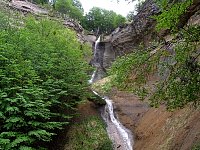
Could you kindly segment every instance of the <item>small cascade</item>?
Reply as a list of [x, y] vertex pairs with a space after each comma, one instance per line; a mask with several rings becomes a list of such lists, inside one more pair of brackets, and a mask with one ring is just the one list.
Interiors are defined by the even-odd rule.
[[[106, 104], [101, 114], [101, 115], [103, 119], [107, 125], [107, 131], [109, 136], [113, 143], [113, 146], [115, 150], [133, 150], [132, 145], [133, 145], [132, 141], [133, 141], [132, 133], [122, 125], [116, 117], [114, 113], [113, 104], [111, 100], [107, 97], [102, 97], [102, 99], [104, 99], [106, 103]], [[96, 62], [95, 60], [94, 65], [96, 68], [89, 82], [91, 84], [97, 80], [101, 79], [102, 77], [102, 73], [100, 63], [99, 64], [97, 60]], [[94, 60], [96, 57], [100, 57], [98, 55], [99, 48], [98, 45], [101, 41], [100, 42], [101, 37], [99, 37], [95, 43], [94, 56]], [[97, 92], [93, 91], [94, 93], [100, 97], [101, 97]]]
[[106, 73], [103, 65], [103, 60], [102, 60], [104, 48], [103, 43], [101, 40], [101, 36], [100, 35], [95, 43], [94, 50], [94, 54], [93, 58], [91, 62], [92, 66], [96, 67], [96, 69], [93, 74], [92, 77], [89, 81], [90, 85], [92, 82], [96, 82], [95, 81], [100, 79], [104, 77]]
[[107, 97], [102, 98], [106, 101], [106, 104], [104, 110], [101, 115], [105, 122], [106, 122], [107, 126], [107, 131], [109, 136], [113, 143], [114, 149], [121, 150], [133, 150], [132, 145], [133, 144], [132, 142], [133, 140], [132, 133], [121, 124], [117, 119], [114, 114], [113, 105], [112, 101]]
[[88, 81], [90, 85], [91, 84], [92, 84], [94, 80], [96, 72], [96, 70], [95, 70], [92, 75], [90, 80]]
[[[96, 51], [99, 41], [100, 43], [101, 36], [99, 36], [95, 43], [95, 50]], [[95, 53], [94, 51], [94, 56], [95, 54]]]

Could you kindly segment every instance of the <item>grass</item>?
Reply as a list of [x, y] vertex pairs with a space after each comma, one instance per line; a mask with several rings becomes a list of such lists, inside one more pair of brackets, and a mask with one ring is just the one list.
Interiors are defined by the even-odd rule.
[[193, 150], [200, 150], [200, 143], [199, 143], [195, 145], [192, 149]]
[[67, 136], [68, 136], [68, 142], [65, 146], [65, 150], [112, 150], [112, 143], [107, 134], [105, 124], [99, 117], [89, 117], [81, 122], [73, 125], [72, 126]]

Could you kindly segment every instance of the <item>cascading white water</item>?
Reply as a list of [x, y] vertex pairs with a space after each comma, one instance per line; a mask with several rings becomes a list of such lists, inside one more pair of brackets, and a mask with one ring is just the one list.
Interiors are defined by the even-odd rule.
[[90, 85], [91, 84], [93, 83], [96, 72], [96, 70], [95, 70], [92, 75], [91, 79], [88, 81]]
[[[97, 52], [97, 47], [100, 41], [101, 37], [100, 35], [97, 40], [95, 42], [94, 55], [93, 53], [95, 59], [95, 56]], [[95, 70], [92, 75], [90, 80], [88, 81], [90, 85], [91, 84], [92, 84], [94, 80], [97, 70]], [[97, 66], [97, 64], [95, 63], [96, 68]]]
[[[100, 35], [99, 37], [95, 42], [94, 54], [94, 58], [95, 57], [98, 43], [100, 42]], [[96, 70], [95, 70], [92, 75], [90, 80], [88, 81], [90, 85], [91, 84], [92, 84], [94, 80], [96, 72]]]
[[[100, 42], [101, 36], [99, 36], [97, 40], [95, 42], [95, 51], [96, 51], [98, 43]], [[95, 53], [94, 52], [94, 54], [95, 54]]]
[[[114, 149], [119, 150], [130, 150], [134, 149], [132, 147], [133, 142], [132, 144], [133, 138], [131, 132], [122, 125], [117, 119], [114, 114], [113, 105], [112, 101], [107, 97], [103, 97], [102, 99], [104, 99], [106, 103], [105, 107], [101, 114], [102, 117], [107, 125], [107, 131], [110, 138], [112, 140]], [[100, 41], [100, 36], [95, 43], [95, 45], [94, 56], [95, 56], [97, 49], [98, 44]], [[89, 81], [90, 84], [94, 82], [95, 78], [96, 71], [95, 70], [90, 80]], [[97, 92], [93, 91], [94, 93], [95, 94], [99, 96]]]
[[104, 111], [103, 113], [102, 111], [102, 117], [106, 123], [107, 125], [107, 129], [109, 136], [113, 142], [114, 146], [114, 149], [127, 150], [132, 150], [132, 140], [133, 140], [131, 132], [122, 125], [116, 118], [114, 114], [113, 105], [112, 101], [107, 97], [102, 98], [106, 101], [106, 105]]
[[[121, 124], [117, 119], [114, 114], [113, 105], [112, 100], [111, 100], [106, 96], [102, 98], [106, 101], [106, 104], [104, 109], [101, 114], [102, 117], [107, 125], [107, 131], [110, 138], [112, 140], [114, 149], [119, 150], [133, 150], [132, 146], [133, 144], [133, 140], [132, 133]], [[93, 91], [94, 93], [95, 94], [99, 96], [97, 92]]]

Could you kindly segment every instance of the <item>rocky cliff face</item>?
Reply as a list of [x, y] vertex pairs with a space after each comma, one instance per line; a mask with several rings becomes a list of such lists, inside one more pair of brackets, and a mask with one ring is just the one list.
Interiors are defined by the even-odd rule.
[[[164, 30], [159, 33], [156, 32], [155, 28], [156, 24], [156, 20], [151, 17], [160, 13], [159, 7], [155, 4], [154, 0], [146, 0], [144, 4], [136, 16], [134, 17], [132, 22], [128, 24], [118, 27], [113, 33], [106, 37], [104, 41], [108, 43], [106, 47], [101, 50], [101, 58], [98, 60], [103, 61], [101, 64], [107, 64], [101, 66], [108, 68], [116, 57], [119, 56], [129, 53], [134, 50], [136, 50], [139, 45], [142, 44], [145, 46], [151, 46], [151, 42], [153, 41], [157, 41], [164, 40], [166, 45], [163, 46], [168, 47], [169, 47], [170, 43], [167, 43], [176, 37], [171, 36], [167, 30]], [[198, 18], [200, 6], [200, 1], [198, 0], [194, 0], [194, 2], [187, 12], [187, 13], [182, 16], [181, 19], [179, 26], [182, 27], [186, 25], [190, 25], [199, 24], [199, 20]]]
[[147, 45], [152, 38], [155, 39], [156, 35], [157, 36], [154, 30], [155, 24], [156, 23], [152, 16], [157, 14], [160, 12], [159, 9], [153, 1], [154, 0], [147, 0], [142, 7], [136, 16], [134, 17], [132, 22], [122, 27], [118, 27], [111, 35], [111, 37], [110, 41], [114, 49], [118, 55], [123, 55], [123, 53], [127, 53], [131, 51], [133, 48], [137, 46], [141, 43]]
[[[42, 8], [38, 5], [32, 3], [25, 0], [12, 0], [9, 2], [5, 2], [5, 4], [11, 8], [13, 10], [19, 11], [23, 15], [29, 14], [29, 13], [37, 16], [38, 17], [42, 16], [43, 17], [49, 17], [53, 20], [57, 20], [62, 21], [62, 22], [64, 26], [73, 30], [77, 33], [77, 37], [78, 39], [81, 43], [88, 42], [90, 43], [91, 42], [87, 40], [84, 35], [84, 30], [82, 26], [76, 21], [72, 19], [65, 15], [63, 17], [62, 15], [58, 13], [53, 14], [52, 15], [50, 11], [44, 8]], [[1, 1], [0, 3], [2, 3]]]
[[[139, 98], [132, 93], [127, 93], [119, 91], [114, 89], [110, 94], [110, 98], [114, 101], [115, 110], [119, 118], [123, 125], [124, 125], [134, 133], [135, 140], [134, 146], [134, 150], [192, 150], [195, 145], [199, 145], [200, 140], [200, 111], [189, 104], [185, 108], [176, 110], [172, 112], [167, 111], [165, 104], [162, 105], [158, 108], [151, 108], [146, 101], [142, 102], [138, 100]], [[181, 39], [181, 37], [175, 35], [171, 35], [166, 31], [156, 34], [154, 29], [155, 25], [155, 21], [150, 16], [160, 12], [155, 5], [151, 0], [147, 0], [145, 4], [132, 23], [125, 26], [117, 28], [110, 36], [110, 42], [113, 48], [113, 53], [109, 55], [123, 55], [132, 51], [141, 43], [143, 43], [147, 46], [151, 44], [150, 41], [160, 37], [164, 42], [160, 43], [160, 49], [161, 47], [165, 49], [171, 53], [175, 53], [174, 50], [174, 45], [178, 43]], [[186, 13], [182, 17], [179, 27], [186, 27], [190, 25], [200, 25], [200, 0], [194, 0], [193, 4]], [[104, 85], [109, 83], [109, 78], [105, 78], [96, 83], [96, 87]], [[150, 77], [148, 83], [153, 84], [159, 80], [154, 76]], [[165, 61], [169, 62], [174, 63], [174, 60], [171, 60], [167, 57], [163, 57], [161, 61]], [[161, 79], [165, 79], [168, 75], [169, 72], [164, 72], [165, 76], [162, 76]], [[200, 45], [197, 49], [197, 55], [199, 56], [200, 52]], [[153, 52], [151, 53], [156, 53], [156, 51], [159, 47], [156, 47]], [[200, 149], [200, 146], [199, 146], [195, 149]], [[155, 11], [151, 10], [155, 7]], [[198, 62], [200, 62], [200, 57], [199, 57]]]
[[48, 11], [39, 7], [39, 6], [24, 0], [11, 0], [9, 4], [8, 5], [13, 9], [15, 9], [24, 13], [24, 14], [29, 13], [31, 13], [37, 15], [42, 14], [47, 15], [48, 13]]
[[135, 16], [133, 21], [130, 23], [119, 27], [110, 35], [105, 37], [100, 48], [98, 48], [97, 52], [94, 56], [94, 58], [91, 62], [91, 64], [98, 63], [100, 68], [105, 69], [111, 66], [111, 63], [115, 60], [117, 56], [120, 56], [130, 52], [141, 43], [147, 45], [148, 45], [150, 40], [156, 38], [157, 36], [156, 31], [155, 33], [154, 28], [156, 23], [155, 20], [150, 17], [159, 13], [159, 9], [158, 8], [153, 1], [154, 0], [147, 0], [142, 7], [140, 12]]
[[[116, 55], [123, 55], [132, 51], [140, 44], [144, 44], [145, 46], [149, 46], [153, 40], [158, 40], [167, 38], [168, 34], [168, 30], [164, 30], [159, 33], [158, 34], [155, 30], [156, 21], [151, 17], [160, 13], [160, 11], [156, 4], [155, 4], [154, 0], [146, 0], [144, 4], [136, 16], [134, 17], [132, 22], [123, 26], [119, 27], [110, 35], [110, 39], [109, 40], [114, 50]], [[192, 6], [190, 6], [189, 10], [182, 16], [180, 22], [179, 27], [182, 27], [186, 25], [191, 25], [191, 22], [193, 22], [193, 25], [199, 23], [199, 19], [195, 20], [194, 19], [199, 13], [200, 5], [200, 1], [198, 0], [194, 0]]]
[[111, 66], [111, 63], [115, 60], [116, 56], [115, 51], [114, 51], [110, 42], [100, 41], [102, 42], [96, 43], [95, 47], [93, 44], [93, 58], [90, 62], [91, 65], [95, 67], [96, 67], [96, 72], [95, 70], [94, 78], [93, 82], [101, 79], [104, 77], [105, 77], [106, 73], [106, 69]]

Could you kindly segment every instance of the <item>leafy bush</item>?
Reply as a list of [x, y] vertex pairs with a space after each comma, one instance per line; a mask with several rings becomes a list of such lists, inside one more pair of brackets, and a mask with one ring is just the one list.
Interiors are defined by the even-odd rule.
[[158, 64], [161, 53], [163, 53], [162, 51], [158, 52], [158, 55], [151, 55], [150, 53], [150, 49], [143, 50], [141, 46], [141, 48], [127, 55], [121, 57], [116, 60], [109, 71], [109, 73], [112, 77], [111, 78], [111, 85], [116, 86], [121, 89], [125, 89], [133, 92], [143, 99], [145, 95], [146, 97], [147, 92], [143, 87], [144, 83], [145, 84], [149, 77], [151, 72], [155, 71], [157, 67], [155, 66]]
[[69, 120], [72, 116], [72, 111], [75, 105], [87, 95], [87, 65], [83, 58], [83, 52], [80, 48], [82, 47], [77, 40], [75, 34], [70, 30], [55, 22], [46, 19], [42, 20], [36, 20], [33, 18], [26, 19], [25, 27], [18, 29], [7, 27], [0, 29], [0, 84], [1, 88], [0, 93], [0, 148], [7, 150], [20, 150], [43, 149], [42, 146], [44, 142], [50, 141], [55, 132], [56, 129], [61, 129], [63, 125], [68, 124]]
[[171, 3], [168, 2], [168, 0], [157, 0], [157, 1], [161, 8], [161, 14], [157, 16], [154, 16], [157, 22], [156, 28], [158, 31], [162, 29], [169, 29], [173, 31], [176, 31], [178, 26], [177, 26], [180, 20], [181, 15], [182, 15], [186, 12], [188, 7], [192, 4], [193, 0], [187, 0], [183, 2]]

